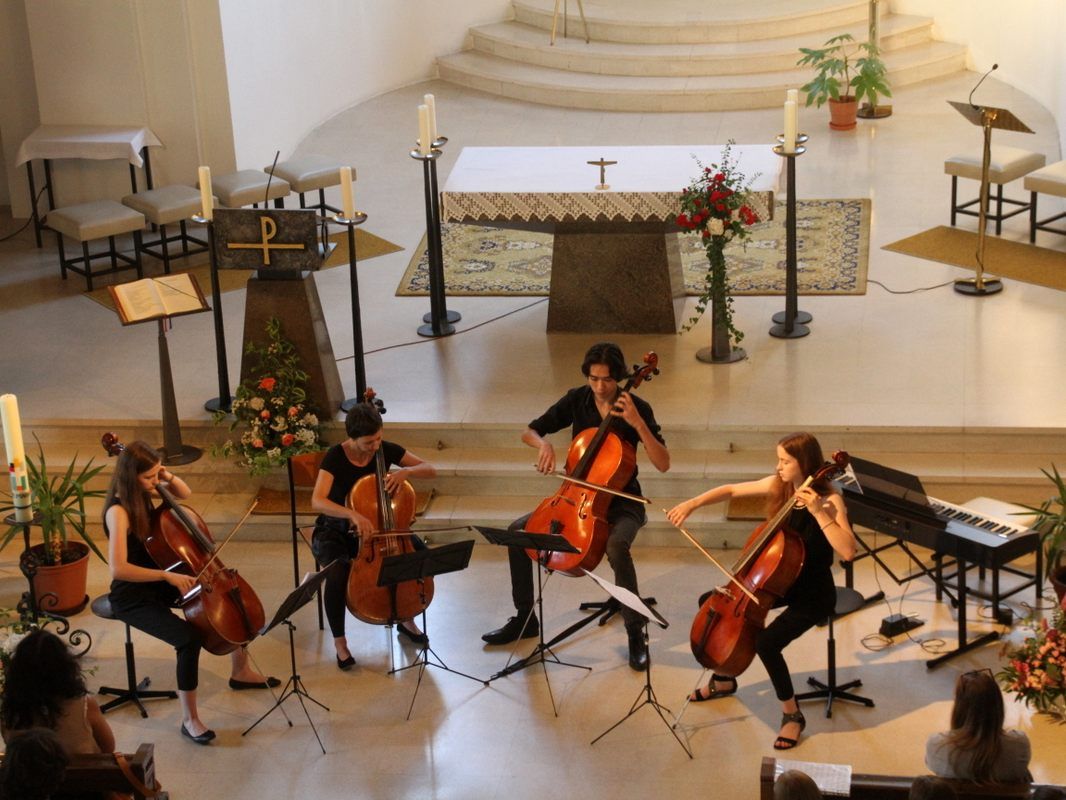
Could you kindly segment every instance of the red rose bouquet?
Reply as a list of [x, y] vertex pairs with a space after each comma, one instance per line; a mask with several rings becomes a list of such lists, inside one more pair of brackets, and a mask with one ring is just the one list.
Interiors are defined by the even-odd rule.
[[1066, 724], [1066, 684], [1063, 679], [1066, 674], [1066, 613], [1060, 607], [1052, 613], [1051, 619], [1031, 620], [1027, 626], [1033, 635], [1026, 638], [1021, 646], [1006, 651], [1007, 663], [996, 676], [1005, 691], [1014, 694], [1017, 699], [1040, 712], [1048, 714]]

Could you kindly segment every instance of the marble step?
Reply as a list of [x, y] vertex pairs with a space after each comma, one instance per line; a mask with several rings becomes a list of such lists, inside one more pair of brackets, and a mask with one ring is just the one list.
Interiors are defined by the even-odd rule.
[[[778, 107], [786, 89], [796, 87], [809, 80], [810, 72], [800, 68], [740, 75], [658, 76], [634, 76], [579, 73], [532, 64], [524, 64], [477, 51], [466, 51], [438, 58], [437, 65], [440, 78], [466, 87], [519, 100], [557, 106], [614, 111], [667, 112], [704, 112]], [[889, 84], [896, 88], [953, 74], [965, 68], [966, 50], [964, 46], [943, 42], [929, 41], [900, 49], [885, 55]]]
[[[791, 37], [733, 42], [702, 42], [694, 44], [625, 42], [621, 43], [595, 40], [587, 44], [583, 39], [559, 38], [553, 47], [542, 29], [512, 21], [474, 27], [471, 31], [474, 51], [518, 62], [577, 72], [615, 75], [654, 76], [737, 75], [748, 73], [788, 71], [795, 67], [801, 47], [819, 47], [831, 36], [850, 32], [859, 42], [866, 39], [866, 22]], [[932, 19], [914, 16], [890, 15], [881, 23], [881, 49], [886, 53], [932, 40]]]

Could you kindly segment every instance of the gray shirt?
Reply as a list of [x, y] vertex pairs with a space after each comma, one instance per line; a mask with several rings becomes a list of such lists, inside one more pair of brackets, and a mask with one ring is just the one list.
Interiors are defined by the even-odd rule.
[[[1031, 753], [1030, 743], [1025, 733], [1017, 730], [1008, 730], [1003, 732], [1001, 739], [1001, 751], [992, 771], [991, 779], [996, 782], [1009, 783], [1027, 782], [1032, 779], [1028, 769]], [[948, 733], [937, 733], [930, 736], [927, 742], [925, 764], [936, 776], [971, 780], [975, 778], [972, 769], [972, 754], [958, 750], [948, 742]]]

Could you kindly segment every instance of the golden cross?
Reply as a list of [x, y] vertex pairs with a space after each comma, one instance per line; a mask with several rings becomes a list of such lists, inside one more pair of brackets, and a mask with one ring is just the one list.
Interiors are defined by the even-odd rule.
[[295, 244], [269, 244], [276, 234], [277, 226], [274, 220], [267, 216], [260, 216], [262, 241], [253, 243], [229, 243], [228, 248], [233, 249], [257, 249], [262, 250], [263, 262], [264, 266], [270, 266], [270, 249], [295, 249], [300, 250], [304, 249], [304, 245], [299, 243]]
[[598, 161], [588, 161], [587, 163], [591, 165], [599, 166], [600, 170], [600, 184], [602, 185], [606, 184], [605, 175], [605, 166], [612, 165], [619, 163], [616, 161], [610, 161], [604, 160], [602, 155]]

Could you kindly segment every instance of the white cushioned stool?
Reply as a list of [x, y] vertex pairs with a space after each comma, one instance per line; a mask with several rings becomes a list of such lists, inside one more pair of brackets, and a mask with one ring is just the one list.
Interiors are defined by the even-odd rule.
[[1037, 194], [1041, 193], [1061, 197], [1066, 197], [1066, 161], [1059, 161], [1027, 175], [1024, 181], [1024, 188], [1030, 191], [1030, 242], [1035, 243], [1036, 231], [1041, 230], [1066, 235], [1066, 228], [1052, 228], [1050, 224], [1066, 216], [1065, 212], [1037, 221]]
[[[301, 209], [308, 208], [317, 209], [323, 217], [328, 210], [340, 214], [341, 209], [328, 205], [325, 200], [324, 189], [339, 185], [340, 181], [339, 170], [344, 165], [334, 159], [319, 155], [311, 154], [297, 157], [278, 163], [274, 169], [273, 174], [289, 183], [292, 190], [298, 194]], [[307, 207], [304, 194], [318, 190], [318, 202]], [[270, 166], [264, 168], [264, 172], [270, 173]], [[352, 171], [353, 180], [355, 177], [355, 167]]]
[[[172, 185], [131, 194], [122, 199], [123, 204], [143, 214], [146, 219], [159, 228], [159, 240], [141, 242], [141, 252], [163, 260], [164, 273], [170, 274], [170, 260], [169, 243], [180, 242], [182, 257], [207, 251], [207, 241], [188, 234], [187, 219], [201, 211], [200, 193], [195, 189], [182, 185]], [[167, 226], [179, 223], [179, 232], [167, 235]], [[189, 248], [190, 242], [198, 246]]]
[[[83, 204], [55, 209], [47, 213], [45, 225], [56, 232], [62, 277], [65, 281], [68, 269], [86, 277], [88, 291], [93, 290], [93, 276], [129, 269], [136, 269], [138, 278], [143, 277], [140, 255], [141, 243], [141, 231], [145, 224], [145, 215], [113, 200], [101, 200]], [[134, 257], [130, 258], [116, 250], [115, 236], [132, 232], [134, 239]], [[68, 259], [65, 254], [63, 239], [64, 235], [79, 242], [82, 248], [82, 256]], [[109, 240], [109, 249], [102, 252], [89, 254], [88, 242], [105, 237]], [[111, 268], [93, 273], [91, 266], [92, 259], [110, 258]]]
[[257, 208], [260, 203], [266, 205], [267, 201], [273, 201], [276, 208], [284, 208], [284, 198], [290, 193], [290, 186], [287, 181], [276, 176], [272, 178], [263, 172], [249, 169], [213, 178], [212, 183], [212, 192], [218, 198], [221, 206], [229, 208], [239, 208], [250, 205]]
[[[990, 149], [989, 184], [990, 207], [985, 219], [995, 221], [997, 236], [1001, 233], [1002, 221], [1030, 209], [1030, 203], [1003, 197], [1003, 185], [1044, 166], [1046, 162], [1045, 155], [1022, 149], [994, 144]], [[952, 176], [951, 207], [951, 225], [955, 227], [957, 214], [979, 217], [979, 198], [959, 205], [957, 198], [957, 182], [960, 177], [981, 182], [983, 151], [977, 150], [970, 153], [952, 156], [946, 160], [944, 165], [945, 173]], [[992, 201], [991, 187], [994, 183], [998, 187], [995, 198], [995, 210], [991, 209]], [[1002, 207], [1005, 203], [1019, 207], [1005, 215]], [[977, 205], [978, 210], [972, 210], [968, 207]]]

